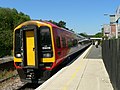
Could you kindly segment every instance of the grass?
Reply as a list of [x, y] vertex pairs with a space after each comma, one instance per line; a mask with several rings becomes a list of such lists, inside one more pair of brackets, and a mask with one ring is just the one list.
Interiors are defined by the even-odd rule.
[[15, 70], [10, 70], [12, 69], [8, 70], [4, 69], [6, 70], [1, 71], [3, 70], [0, 71], [0, 80], [2, 80], [13, 76], [17, 74], [17, 71]]

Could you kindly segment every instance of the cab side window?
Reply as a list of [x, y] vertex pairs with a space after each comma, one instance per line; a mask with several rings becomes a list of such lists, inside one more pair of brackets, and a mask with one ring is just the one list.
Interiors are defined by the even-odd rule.
[[65, 37], [62, 37], [62, 47], [65, 48], [66, 46], [66, 41]]

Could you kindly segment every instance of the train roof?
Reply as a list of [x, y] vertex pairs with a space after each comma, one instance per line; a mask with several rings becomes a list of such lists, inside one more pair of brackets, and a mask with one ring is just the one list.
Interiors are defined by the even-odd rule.
[[46, 21], [41, 21], [48, 24], [49, 24], [53, 27], [54, 27], [61, 28], [56, 25], [50, 22]]
[[60, 27], [52, 23], [47, 21], [37, 20], [29, 20], [31, 21], [27, 21], [22, 23], [15, 28], [15, 30], [25, 25], [37, 23], [46, 24], [47, 26], [47, 24], [53, 27], [61, 29], [74, 34], [77, 35], [77, 34], [67, 29], [63, 28]]
[[70, 32], [74, 34], [77, 34], [73, 32], [68, 29], [63, 28], [56, 25], [48, 21], [39, 21], [45, 23], [46, 23], [52, 26], [53, 27], [55, 27], [66, 31]]

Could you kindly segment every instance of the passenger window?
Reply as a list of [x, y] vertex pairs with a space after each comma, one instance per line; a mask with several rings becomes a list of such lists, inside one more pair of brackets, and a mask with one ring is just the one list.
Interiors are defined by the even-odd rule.
[[73, 42], [73, 46], [75, 46], [79, 43], [77, 43], [77, 39], [74, 39]]
[[64, 49], [66, 46], [66, 40], [63, 36], [62, 39], [62, 45]]
[[68, 48], [72, 47], [73, 45], [72, 40], [70, 39], [68, 39]]
[[58, 37], [57, 35], [56, 40], [57, 48], [61, 48], [60, 39], [59, 35]]

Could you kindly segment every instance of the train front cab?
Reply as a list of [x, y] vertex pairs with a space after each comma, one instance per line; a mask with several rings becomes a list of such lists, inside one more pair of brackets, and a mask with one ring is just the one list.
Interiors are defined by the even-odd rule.
[[52, 30], [50, 26], [46, 26], [30, 25], [22, 25], [24, 26], [20, 26], [15, 30], [14, 39], [14, 64], [17, 69], [19, 75], [22, 81], [26, 81], [30, 83], [40, 83], [45, 81], [50, 75], [50, 71], [52, 67], [54, 62], [55, 62], [54, 50], [53, 35]]

